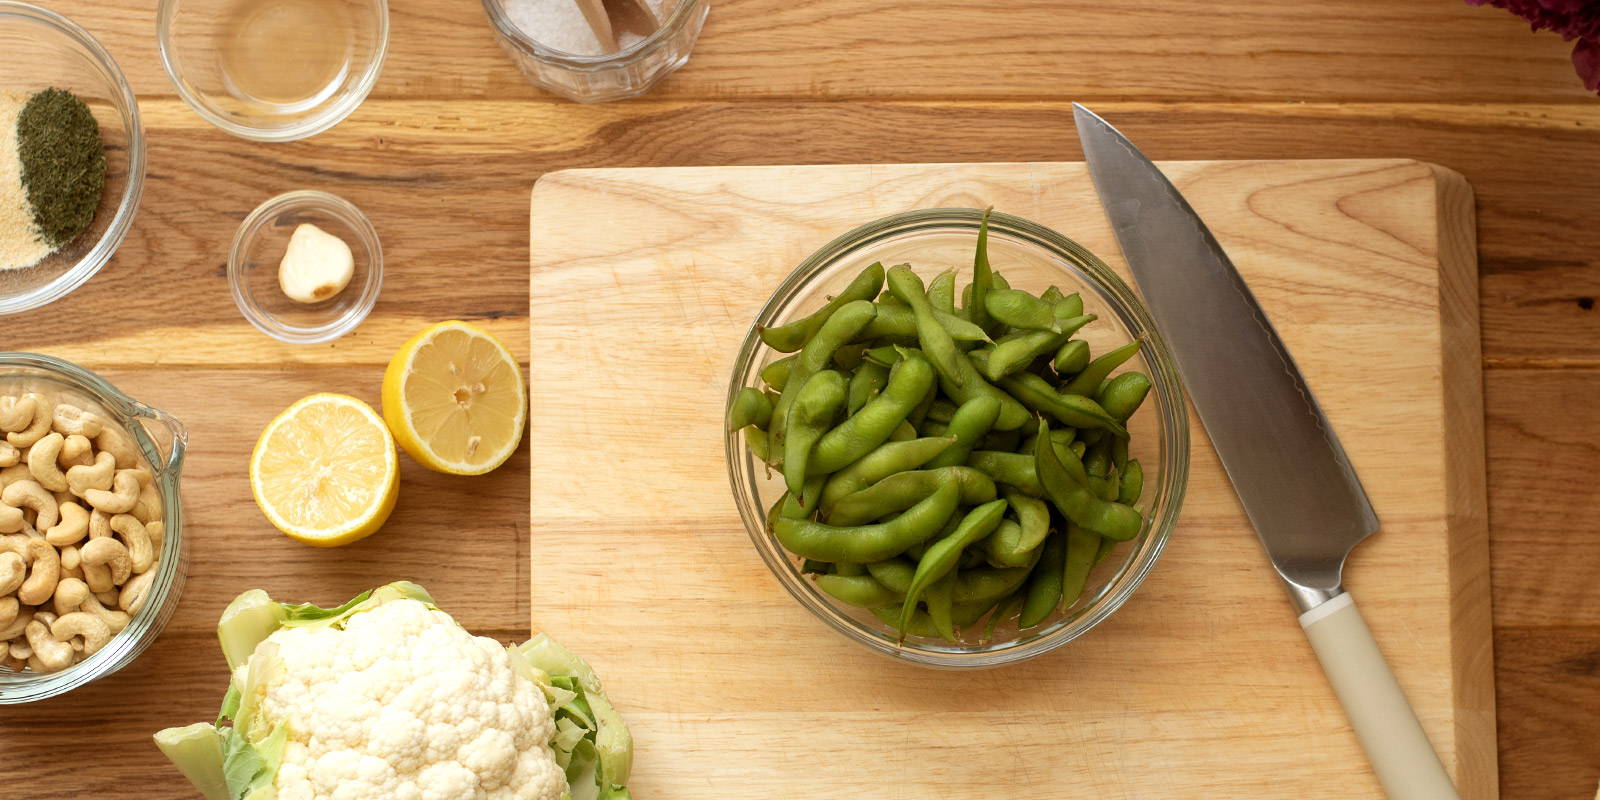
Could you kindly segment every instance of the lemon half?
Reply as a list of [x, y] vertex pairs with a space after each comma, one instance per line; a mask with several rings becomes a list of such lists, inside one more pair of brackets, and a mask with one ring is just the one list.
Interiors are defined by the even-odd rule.
[[250, 460], [249, 475], [253, 498], [271, 523], [289, 536], [307, 544], [330, 547], [350, 543], [376, 532], [390, 515], [398, 496], [398, 457], [393, 437], [381, 418], [365, 402], [345, 394], [314, 394], [297, 401], [272, 421], [261, 434]]
[[526, 390], [518, 362], [504, 344], [487, 331], [463, 321], [445, 321], [429, 327], [408, 341], [392, 358], [383, 377], [382, 395], [383, 415], [401, 448], [420, 464], [432, 470], [457, 475], [485, 474], [501, 465], [516, 451], [526, 424], [527, 407]]

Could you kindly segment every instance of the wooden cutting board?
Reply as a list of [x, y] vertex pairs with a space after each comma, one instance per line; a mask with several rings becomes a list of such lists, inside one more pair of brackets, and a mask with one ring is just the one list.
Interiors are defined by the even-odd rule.
[[[1153, 575], [1118, 614], [1079, 641], [1025, 664], [965, 674], [930, 670], [882, 659], [825, 628], [784, 593], [752, 548], [731, 500], [722, 444], [723, 405], [735, 352], [768, 294], [806, 255], [854, 225], [919, 207], [993, 207], [1061, 230], [1127, 273], [1081, 163], [575, 170], [545, 175], [533, 190], [531, 299], [532, 623], [590, 657], [636, 733], [634, 794], [642, 800], [784, 798], [1362, 798], [1382, 795], [1198, 422], [1193, 418], [1192, 476], [1179, 526]], [[1497, 795], [1472, 191], [1456, 173], [1408, 160], [1172, 162], [1162, 165], [1227, 248], [1302, 367], [1355, 464], [1384, 525], [1354, 553], [1346, 573], [1349, 585], [1466, 799]]]

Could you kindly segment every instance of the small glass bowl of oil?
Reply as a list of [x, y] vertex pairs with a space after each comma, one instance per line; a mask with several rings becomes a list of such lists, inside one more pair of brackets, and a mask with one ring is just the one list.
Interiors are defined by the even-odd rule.
[[158, 42], [163, 65], [181, 97], [205, 120], [231, 134], [258, 141], [293, 141], [328, 130], [353, 112], [365, 99], [378, 78], [387, 47], [388, 11], [385, 0], [161, 0], [158, 11]]

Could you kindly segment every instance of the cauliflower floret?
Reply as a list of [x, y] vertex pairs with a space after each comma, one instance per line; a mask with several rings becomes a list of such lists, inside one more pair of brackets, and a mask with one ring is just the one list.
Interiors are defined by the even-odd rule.
[[259, 698], [258, 725], [287, 724], [289, 737], [275, 783], [280, 800], [558, 800], [568, 787], [548, 743], [554, 732], [553, 716], [540, 688], [514, 671], [506, 649], [487, 637], [474, 637], [446, 614], [406, 598], [351, 616], [343, 631], [328, 627], [285, 628], [272, 633], [256, 652], [274, 652], [281, 663]]

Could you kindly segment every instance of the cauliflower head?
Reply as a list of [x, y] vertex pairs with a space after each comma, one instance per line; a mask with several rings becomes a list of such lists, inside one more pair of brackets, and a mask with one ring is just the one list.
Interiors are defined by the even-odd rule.
[[631, 761], [631, 737], [586, 663], [543, 636], [513, 648], [467, 632], [415, 584], [397, 583], [364, 594], [335, 609], [276, 603], [259, 590], [239, 596], [224, 614], [218, 633], [233, 676], [217, 722], [163, 730], [156, 743], [210, 800], [629, 800], [625, 785]]

